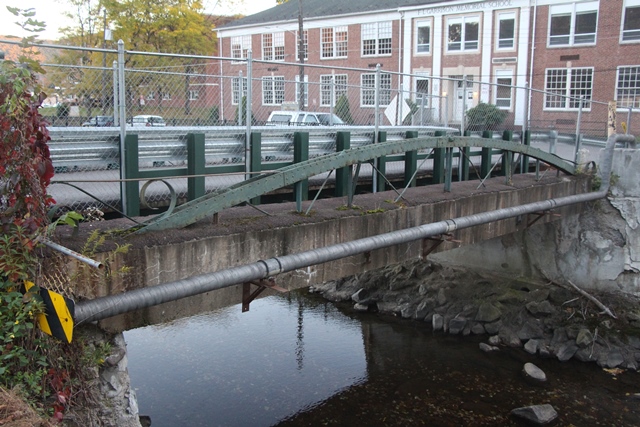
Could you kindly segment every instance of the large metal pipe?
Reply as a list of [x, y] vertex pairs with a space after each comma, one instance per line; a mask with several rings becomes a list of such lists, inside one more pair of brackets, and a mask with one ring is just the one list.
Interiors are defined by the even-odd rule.
[[617, 142], [627, 142], [636, 139], [630, 135], [612, 135], [608, 140], [602, 163], [602, 186], [599, 191], [547, 200], [428, 224], [319, 248], [299, 253], [272, 258], [164, 284], [138, 289], [115, 295], [79, 302], [75, 308], [75, 318], [76, 324], [108, 318], [116, 315], [247, 282], [261, 279], [302, 268], [404, 243], [415, 241], [453, 231], [531, 213], [549, 210], [573, 204], [591, 201], [606, 197], [609, 189], [609, 181], [612, 165], [613, 149]]

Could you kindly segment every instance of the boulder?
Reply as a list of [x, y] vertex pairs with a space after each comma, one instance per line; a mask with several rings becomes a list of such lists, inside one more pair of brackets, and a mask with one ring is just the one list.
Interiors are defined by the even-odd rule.
[[546, 374], [540, 368], [535, 365], [531, 363], [525, 363], [523, 368], [523, 372], [527, 378], [533, 379], [537, 381], [544, 382], [547, 380]]
[[457, 317], [452, 319], [449, 321], [449, 333], [453, 335], [456, 335], [462, 332], [467, 324], [467, 320], [465, 318], [461, 317]]
[[501, 310], [493, 304], [485, 302], [481, 304], [475, 317], [475, 321], [480, 322], [484, 322], [489, 323], [497, 321], [502, 316]]
[[585, 348], [593, 343], [593, 336], [591, 332], [587, 329], [580, 329], [576, 338], [576, 344], [581, 348]]
[[578, 348], [573, 341], [568, 341], [558, 347], [556, 351], [556, 357], [561, 361], [567, 361], [571, 359], [576, 353], [578, 350]]
[[525, 351], [526, 351], [531, 354], [536, 354], [538, 351], [539, 345], [539, 341], [535, 339], [530, 339], [525, 343], [524, 347]]
[[517, 417], [522, 418], [538, 425], [542, 425], [547, 424], [556, 419], [558, 415], [552, 405], [548, 404], [541, 405], [536, 405], [512, 409], [511, 414]]
[[443, 329], [444, 323], [444, 319], [441, 315], [437, 313], [433, 315], [432, 322], [432, 327], [434, 331], [439, 331]]
[[471, 328], [471, 333], [475, 335], [481, 335], [485, 333], [486, 332], [485, 329], [482, 324], [478, 323], [474, 323], [472, 327]]
[[499, 351], [499, 348], [495, 346], [492, 346], [488, 344], [484, 343], [480, 343], [479, 346], [480, 350], [487, 352]]
[[537, 316], [545, 316], [553, 314], [555, 312], [555, 308], [551, 304], [549, 301], [545, 300], [540, 302], [534, 301], [527, 303], [525, 307], [532, 315]]

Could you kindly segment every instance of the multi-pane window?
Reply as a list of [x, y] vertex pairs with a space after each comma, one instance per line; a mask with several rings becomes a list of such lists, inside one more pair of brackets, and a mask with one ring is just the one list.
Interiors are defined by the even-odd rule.
[[[376, 74], [361, 74], [361, 106], [375, 106], [376, 78]], [[391, 101], [391, 74], [385, 73], [380, 73], [380, 80], [379, 105], [384, 106], [389, 105]]]
[[512, 13], [500, 13], [498, 17], [498, 32], [497, 49], [513, 49], [515, 45], [515, 13], [511, 12]]
[[321, 58], [332, 58], [347, 57], [347, 49], [348, 33], [347, 26], [339, 26], [341, 27], [329, 28], [321, 28]]
[[569, 46], [583, 44], [595, 44], [596, 34], [598, 9], [599, 1], [593, 1], [591, 2], [577, 3], [562, 5], [551, 6], [550, 11], [549, 34], [549, 46]]
[[188, 96], [189, 100], [195, 100], [199, 99], [199, 91], [197, 90], [189, 90]]
[[420, 105], [425, 107], [429, 107], [429, 79], [425, 77], [417, 77], [416, 80], [416, 102]]
[[246, 59], [248, 56], [248, 52], [251, 48], [251, 36], [236, 36], [231, 38], [231, 50], [233, 59]]
[[452, 18], [448, 20], [448, 36], [447, 51], [465, 51], [478, 50], [479, 44], [479, 18], [477, 17], [470, 17]]
[[622, 41], [640, 41], [640, 0], [625, 0], [623, 16], [622, 35]]
[[513, 82], [512, 71], [497, 71], [495, 80], [496, 84], [495, 89], [495, 104], [498, 108], [507, 110], [512, 108], [512, 96], [513, 92], [512, 88]]
[[[307, 60], [308, 58], [308, 30], [303, 30], [303, 51], [304, 59]], [[296, 60], [300, 59], [299, 49], [299, 45], [300, 41], [298, 32], [296, 32]]]
[[[332, 93], [333, 95], [333, 106], [341, 96], [347, 94], [347, 74], [339, 74], [335, 75], [320, 75], [321, 89], [320, 106], [331, 106], [332, 102]], [[333, 79], [333, 85], [332, 82], [332, 77]], [[333, 87], [333, 93], [332, 90], [332, 85]]]
[[640, 108], [640, 66], [627, 66], [618, 68], [616, 91], [616, 96], [617, 106], [623, 108]]
[[283, 76], [266, 76], [262, 78], [262, 101], [263, 105], [280, 105], [284, 102], [285, 88], [285, 82]]
[[279, 33], [267, 34], [262, 34], [262, 52], [264, 60], [269, 60], [282, 61], [285, 59], [285, 55], [284, 32], [277, 32]]
[[430, 53], [431, 35], [431, 26], [429, 21], [418, 21], [416, 28], [416, 53]]
[[247, 91], [247, 77], [239, 78], [241, 77], [236, 77], [232, 79], [232, 105], [238, 105], [241, 99], [246, 95]]
[[171, 93], [167, 91], [162, 93], [162, 100], [171, 100]]
[[593, 79], [593, 68], [566, 68], [564, 69], [546, 69], [546, 76], [545, 109], [578, 109], [580, 106], [580, 99], [583, 100], [582, 106], [587, 109], [590, 108], [590, 101], [592, 97]]
[[361, 25], [362, 45], [362, 56], [383, 55], [389, 55], [392, 51], [392, 26], [391, 21], [384, 21], [386, 22], [367, 23]]
[[295, 76], [295, 81], [296, 81], [295, 85], [296, 103], [299, 103], [300, 97], [300, 90], [302, 86], [304, 100], [303, 101], [305, 106], [308, 106], [308, 77], [306, 74], [304, 77], [304, 81], [302, 85], [300, 83], [300, 78], [299, 74]]

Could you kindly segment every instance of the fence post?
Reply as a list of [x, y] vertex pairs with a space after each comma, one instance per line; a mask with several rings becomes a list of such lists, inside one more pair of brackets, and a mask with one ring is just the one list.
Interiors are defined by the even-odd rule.
[[[127, 216], [131, 217], [140, 215], [139, 185], [139, 181], [135, 180], [140, 177], [138, 163], [139, 155], [138, 134], [131, 134], [126, 136], [125, 141], [125, 149], [121, 155], [123, 159], [122, 163], [126, 165], [123, 171], [121, 168], [123, 182], [121, 187], [127, 187], [121, 196], [122, 198], [123, 211]], [[134, 181], [125, 181], [131, 179]]]
[[[379, 128], [380, 124], [380, 85], [381, 67], [379, 63], [376, 66], [375, 80], [374, 101], [374, 143], [378, 141]], [[377, 193], [378, 183], [378, 178], [375, 172], [372, 176], [372, 189], [373, 193]], [[377, 167], [378, 163], [377, 159], [372, 159], [372, 163], [374, 167]]]
[[[483, 147], [481, 151], [481, 175], [480, 179], [483, 180], [488, 176], [492, 168], [492, 148]], [[485, 130], [482, 134], [482, 138], [486, 138], [491, 139], [493, 138], [493, 132], [489, 130]]]
[[[387, 186], [384, 177], [386, 174], [386, 156], [382, 156], [377, 159], [378, 166], [377, 164], [377, 173], [374, 169], [373, 173], [377, 175], [378, 179], [378, 191], [385, 191]], [[378, 131], [378, 142], [387, 142], [387, 131]]]
[[[309, 132], [294, 132], [294, 163], [298, 163], [309, 160]], [[298, 213], [302, 212], [302, 201], [308, 200], [308, 178], [294, 184], [295, 189], [296, 209]]]
[[[250, 137], [250, 158], [251, 172], [256, 173], [262, 172], [262, 164], [261, 141], [261, 132], [251, 132]], [[257, 196], [250, 201], [252, 205], [257, 205], [261, 203], [261, 197]]]
[[[345, 166], [347, 167], [340, 168], [336, 170], [335, 197], [341, 197], [347, 195], [348, 182], [351, 180], [353, 166]], [[350, 132], [341, 131], [336, 133], [336, 153], [350, 149]]]
[[251, 165], [251, 157], [250, 153], [251, 149], [251, 136], [252, 114], [252, 52], [250, 49], [247, 54], [247, 94], [245, 106], [246, 131], [245, 136], [245, 172], [246, 170], [245, 180], [250, 179]]
[[120, 126], [119, 108], [118, 93], [118, 61], [113, 61], [112, 65], [113, 69], [113, 106], [114, 126]]
[[[124, 46], [124, 42], [120, 39], [118, 42], [118, 68], [119, 66], [118, 79], [119, 105], [120, 131], [120, 153], [121, 159], [120, 164], [120, 178], [124, 179], [127, 174], [127, 162], [121, 158], [125, 153], [126, 125], [126, 109], [125, 86], [125, 73]], [[127, 203], [130, 200], [127, 193], [128, 189], [124, 182], [121, 182], [121, 192], [122, 212], [128, 212]], [[137, 192], [136, 190], [135, 196], [136, 200], [138, 197]], [[137, 212], [139, 212], [139, 200]]]
[[[413, 150], [411, 151], [405, 152], [404, 180], [405, 187], [416, 187], [416, 178], [415, 178], [417, 167], [417, 150]], [[418, 138], [418, 131], [406, 131], [406, 139]]]
[[579, 157], [579, 152], [581, 148], [582, 137], [581, 134], [581, 123], [584, 101], [582, 95], [579, 99], [579, 105], [577, 121], [576, 126], [576, 143], [574, 157], [574, 162], [578, 167]]
[[188, 184], [187, 191], [187, 196], [188, 200], [193, 200], [204, 195], [205, 193], [205, 177], [203, 176], [194, 177], [194, 175], [204, 175], [205, 171], [205, 139], [204, 134], [199, 134], [189, 133], [187, 136], [187, 175], [193, 176], [187, 179]]

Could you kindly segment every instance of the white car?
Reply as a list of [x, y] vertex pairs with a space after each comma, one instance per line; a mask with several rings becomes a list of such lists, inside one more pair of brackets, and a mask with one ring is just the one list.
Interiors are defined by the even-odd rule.
[[342, 125], [346, 124], [337, 115], [324, 112], [292, 111], [282, 110], [284, 111], [272, 111], [265, 125], [287, 125], [310, 126], [321, 126]]
[[161, 116], [149, 115], [139, 115], [133, 117], [132, 122], [132, 126], [137, 126], [158, 127], [163, 127], [167, 125], [164, 120]]

